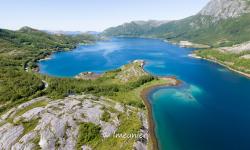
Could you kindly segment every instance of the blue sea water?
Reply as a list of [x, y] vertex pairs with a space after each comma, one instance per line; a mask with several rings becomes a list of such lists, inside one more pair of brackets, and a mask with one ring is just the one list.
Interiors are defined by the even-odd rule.
[[159, 40], [139, 38], [115, 38], [109, 41], [102, 41], [92, 45], [80, 46], [72, 51], [55, 53], [50, 60], [42, 61], [39, 64], [41, 73], [61, 77], [72, 77], [81, 72], [90, 71], [99, 73], [117, 68], [136, 59], [143, 59], [147, 62], [145, 68], [150, 73], [161, 76], [172, 75], [183, 81], [182, 84], [176, 87], [168, 87], [156, 89], [149, 94], [149, 99], [152, 106], [153, 114], [153, 118], [156, 126], [155, 130], [159, 144], [160, 150], [250, 150], [250, 80], [236, 73], [230, 71], [214, 63], [203, 60], [195, 59], [187, 56], [195, 49], [182, 48]]

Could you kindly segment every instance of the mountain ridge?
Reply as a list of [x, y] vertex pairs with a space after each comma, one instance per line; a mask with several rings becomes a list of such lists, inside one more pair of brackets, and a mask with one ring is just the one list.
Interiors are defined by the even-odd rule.
[[145, 30], [140, 26], [136, 26], [136, 28], [132, 28], [132, 23], [121, 26], [109, 28], [104, 31], [102, 35], [111, 36], [130, 36], [158, 38], [163, 39], [177, 43], [181, 41], [186, 40], [197, 43], [208, 45], [215, 47], [230, 46], [248, 41], [250, 41], [250, 37], [248, 36], [250, 33], [249, 27], [250, 29], [250, 1], [246, 0], [212, 0], [199, 12], [195, 15], [179, 20], [167, 22], [155, 27], [148, 28]]
[[205, 16], [210, 16], [214, 18], [216, 20], [232, 18], [238, 17], [242, 15], [243, 14], [248, 13], [250, 12], [249, 1], [245, 0], [211, 0], [198, 14]]
[[[166, 23], [170, 21], [165, 20], [161, 21], [155, 20], [150, 20], [146, 21], [138, 20], [139, 21], [134, 21], [126, 23], [123, 24], [115, 27], [111, 27], [103, 31], [103, 34], [109, 36], [120, 36], [118, 35], [123, 34], [129, 36], [138, 36], [142, 33], [147, 33], [154, 28]], [[119, 29], [118, 33], [114, 34], [112, 33], [116, 32], [117, 29]], [[112, 34], [109, 34], [110, 33]]]

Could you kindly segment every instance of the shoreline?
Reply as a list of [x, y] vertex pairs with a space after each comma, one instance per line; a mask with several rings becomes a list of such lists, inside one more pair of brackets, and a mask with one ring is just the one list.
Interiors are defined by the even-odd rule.
[[[168, 43], [174, 45], [176, 45], [182, 48], [187, 48], [202, 49], [206, 49], [211, 47], [208, 45], [203, 44], [195, 43], [190, 42], [191, 44], [192, 45], [184, 45], [180, 43], [183, 42], [183, 41], [178, 41], [180, 42], [176, 41], [169, 41], [164, 38], [151, 37], [145, 36], [117, 36], [115, 37], [122, 38], [138, 38], [151, 39], [163, 41], [163, 42]], [[189, 42], [189, 41], [184, 41], [185, 42]]]
[[[79, 43], [80, 44], [76, 44], [75, 47], [70, 49], [71, 48], [66, 48], [58, 50], [54, 50], [56, 49], [50, 51], [48, 54], [43, 56], [44, 57], [39, 58], [34, 61], [37, 66], [38, 67], [36, 67], [30, 70], [33, 70], [35, 72], [40, 73], [40, 68], [38, 64], [43, 61], [50, 60], [52, 59], [52, 55], [56, 53], [63, 52], [72, 51], [77, 48], [77, 47], [83, 45]], [[30, 66], [25, 66], [30, 62], [26, 62], [24, 69], [24, 71], [28, 72], [28, 67]], [[93, 42], [89, 43], [85, 43], [84, 45], [90, 45], [95, 43], [96, 41], [95, 42], [91, 43]]]
[[161, 79], [168, 78], [168, 79], [171, 78], [177, 81], [176, 82], [175, 84], [166, 83], [155, 85], [145, 88], [140, 92], [140, 96], [142, 99], [146, 107], [147, 113], [148, 122], [149, 126], [149, 133], [150, 139], [152, 143], [152, 146], [153, 150], [159, 150], [159, 143], [158, 143], [155, 131], [155, 124], [153, 119], [152, 108], [152, 107], [149, 101], [148, 95], [154, 90], [158, 88], [172, 86], [177, 86], [182, 83], [181, 82], [180, 80], [176, 79], [176, 77], [160, 77]]
[[243, 72], [232, 68], [229, 66], [217, 60], [209, 59], [210, 58], [205, 58], [198, 56], [194, 53], [192, 54], [187, 55], [190, 57], [192, 57], [198, 59], [206, 60], [220, 65], [230, 70], [231, 71], [232, 71], [241, 75], [245, 77], [250, 78], [250, 74], [246, 73]]

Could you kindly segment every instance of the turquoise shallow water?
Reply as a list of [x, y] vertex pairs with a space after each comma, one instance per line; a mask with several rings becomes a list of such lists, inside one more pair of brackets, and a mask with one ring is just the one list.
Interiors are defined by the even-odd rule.
[[98, 42], [97, 44], [85, 46], [80, 46], [74, 50], [69, 52], [62, 52], [54, 54], [51, 60], [41, 61], [39, 64], [41, 73], [55, 76], [68, 77], [72, 77], [80, 72], [91, 71], [99, 73], [109, 70], [117, 68], [124, 64], [136, 59], [143, 59], [147, 62], [145, 69], [151, 73], [157, 75], [174, 75], [179, 79], [184, 81], [182, 85], [175, 87], [162, 88], [156, 89], [149, 94], [149, 99], [152, 106], [153, 114], [153, 118], [156, 125], [156, 133], [159, 144], [161, 150], [250, 150], [250, 80], [226, 69], [218, 65], [207, 61], [190, 58], [188, 55], [194, 49], [181, 48], [175, 45], [172, 45], [159, 40], [138, 38], [115, 38], [110, 41]]

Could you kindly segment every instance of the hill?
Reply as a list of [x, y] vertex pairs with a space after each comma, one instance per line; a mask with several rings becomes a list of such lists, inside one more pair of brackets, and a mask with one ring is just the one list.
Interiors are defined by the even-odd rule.
[[162, 21], [151, 20], [147, 21], [133, 21], [129, 23], [125, 23], [116, 27], [112, 27], [105, 30], [102, 34], [106, 36], [131, 36], [129, 37], [139, 36], [147, 34], [154, 28], [158, 27], [163, 24], [170, 21]]
[[[180, 20], [167, 22], [158, 26], [150, 26], [146, 31], [144, 26], [139, 26], [132, 22], [124, 25], [108, 29], [104, 31], [104, 35], [115, 36], [140, 36], [147, 37], [160, 38], [175, 42], [179, 42], [183, 40], [187, 40], [196, 43], [208, 45], [215, 47], [228, 46], [245, 42], [250, 40], [250, 13], [249, 0], [211, 0], [198, 14]], [[131, 33], [127, 31], [134, 31]]]
[[87, 43], [94, 42], [95, 38], [89, 35], [68, 36], [64, 35], [53, 35], [34, 29], [28, 27], [24, 27], [19, 30], [15, 31], [0, 29], [0, 84], [0, 104], [4, 103], [7, 101], [14, 101], [22, 98], [26, 98], [31, 95], [44, 88], [44, 83], [36, 75], [31, 72], [27, 71], [33, 69], [37, 68], [36, 62], [40, 59], [45, 57], [50, 54], [54, 51], [64, 50], [68, 50], [73, 48], [79, 43]]

